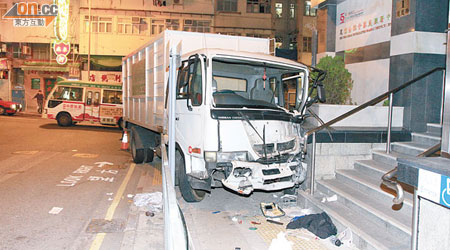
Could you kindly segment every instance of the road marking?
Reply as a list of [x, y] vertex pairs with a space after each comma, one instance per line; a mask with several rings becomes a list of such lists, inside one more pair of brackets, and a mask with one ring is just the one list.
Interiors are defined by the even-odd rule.
[[13, 154], [28, 155], [33, 155], [39, 152], [40, 151], [15, 151], [17, 152], [13, 152]]
[[79, 153], [72, 155], [72, 157], [85, 158], [97, 158], [98, 156], [98, 154], [88, 154]]
[[[112, 203], [108, 209], [105, 218], [105, 220], [112, 220], [115, 211], [122, 197], [126, 187], [133, 173], [135, 168], [135, 164], [133, 163], [132, 162], [126, 176], [120, 186], [116, 194]], [[101, 246], [104, 239], [106, 235], [105, 233], [98, 233], [95, 238], [90, 248], [90, 250], [96, 250], [100, 249]]]

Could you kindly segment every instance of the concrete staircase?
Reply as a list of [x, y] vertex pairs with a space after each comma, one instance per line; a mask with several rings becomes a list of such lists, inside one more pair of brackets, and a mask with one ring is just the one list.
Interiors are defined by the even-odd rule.
[[[412, 133], [412, 142], [396, 142], [391, 144], [393, 150], [389, 155], [383, 150], [373, 150], [372, 159], [356, 161], [353, 169], [337, 170], [334, 179], [316, 180], [316, 191], [314, 197], [304, 194], [306, 206], [322, 210], [328, 213], [338, 228], [338, 233], [348, 227], [353, 231], [353, 243], [360, 249], [410, 249], [411, 236], [413, 193], [412, 187], [404, 185], [405, 197], [402, 205], [394, 205], [392, 201], [395, 192], [382, 184], [381, 176], [396, 167], [397, 158], [404, 158], [417, 155], [440, 142], [441, 126], [434, 124], [428, 124], [428, 129], [426, 133]], [[323, 197], [329, 197], [337, 194], [337, 201], [322, 202]]]

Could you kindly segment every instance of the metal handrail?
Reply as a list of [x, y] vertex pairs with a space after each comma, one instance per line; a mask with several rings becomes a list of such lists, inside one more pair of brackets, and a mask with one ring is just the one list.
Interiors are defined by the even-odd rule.
[[[417, 77], [409, 81], [398, 87], [384, 93], [353, 109], [329, 121], [322, 125], [310, 130], [306, 132], [304, 138], [306, 143], [308, 136], [315, 132], [317, 132], [334, 124], [360, 111], [370, 106], [372, 106], [382, 101], [387, 98], [391, 94], [393, 94], [409, 86], [413, 83], [418, 81], [428, 76], [437, 71], [445, 70], [445, 68], [437, 67], [432, 70]], [[306, 145], [305, 147], [305, 153], [306, 151]]]
[[[392, 122], [393, 94], [398, 92], [403, 89], [420, 80], [438, 71], [443, 71], [445, 76], [445, 68], [441, 67], [437, 67], [411, 80], [406, 82], [398, 87], [384, 93], [349, 111], [317, 127], [306, 132], [303, 137], [304, 145], [303, 152], [306, 153], [307, 147], [308, 136], [312, 134], [313, 136], [313, 149], [311, 161], [310, 188], [310, 194], [313, 195], [314, 193], [314, 189], [315, 175], [314, 171], [315, 167], [315, 142], [316, 132], [328, 127], [370, 106], [372, 106], [380, 102], [389, 97], [389, 104], [388, 127], [386, 146], [386, 152], [390, 153], [391, 128]], [[396, 196], [393, 201], [395, 204], [399, 204], [403, 202], [404, 197], [404, 193], [403, 189], [399, 183], [390, 179], [397, 174], [397, 167], [383, 175], [382, 179], [384, 184], [396, 190]]]

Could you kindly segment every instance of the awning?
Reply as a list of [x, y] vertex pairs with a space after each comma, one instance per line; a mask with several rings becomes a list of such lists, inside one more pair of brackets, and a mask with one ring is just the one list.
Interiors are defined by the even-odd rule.
[[69, 72], [69, 67], [65, 67], [51, 66], [25, 66], [27, 65], [21, 67], [21, 69], [25, 71], [25, 70], [32, 71], [42, 71], [59, 72]]

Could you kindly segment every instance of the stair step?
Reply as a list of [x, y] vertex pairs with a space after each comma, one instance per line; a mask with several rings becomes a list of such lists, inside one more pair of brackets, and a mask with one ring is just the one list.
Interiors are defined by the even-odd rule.
[[391, 144], [391, 147], [392, 151], [411, 156], [416, 156], [420, 154], [430, 148], [431, 147], [420, 143], [412, 142], [395, 142]]
[[[338, 200], [334, 202], [327, 202], [326, 205], [330, 205], [334, 203], [341, 203], [356, 214], [363, 215], [366, 219], [365, 223], [362, 228], [367, 232], [366, 228], [368, 223], [375, 225], [381, 231], [390, 235], [397, 235], [397, 243], [402, 242], [403, 245], [409, 246], [411, 234], [411, 213], [408, 214], [400, 210], [395, 210], [391, 209], [392, 202], [388, 201], [375, 199], [368, 197], [365, 193], [335, 179], [336, 180], [322, 180], [317, 182], [317, 186], [319, 191], [326, 195], [338, 195]], [[355, 220], [356, 218], [349, 217], [350, 220]]]
[[440, 124], [434, 123], [427, 123], [427, 132], [434, 135], [441, 136], [442, 126]]
[[394, 208], [404, 210], [406, 214], [411, 214], [412, 210], [413, 194], [409, 192], [411, 189], [411, 187], [404, 187], [404, 200], [403, 205], [395, 205], [391, 202], [396, 194], [395, 191], [386, 186], [382, 184], [382, 175], [372, 176], [362, 173], [357, 170], [337, 170], [336, 173], [336, 180], [337, 180], [364, 193], [368, 196], [380, 200], [389, 201]]
[[394, 166], [386, 164], [385, 163], [374, 160], [356, 160], [354, 164], [355, 169], [370, 176], [370, 175], [377, 176], [381, 176], [383, 175], [394, 168]]
[[390, 166], [397, 166], [397, 159], [400, 158], [407, 158], [412, 156], [396, 152], [391, 152], [388, 154], [383, 150], [373, 150], [372, 154], [373, 160], [383, 163]]
[[418, 143], [425, 145], [426, 145], [429, 147], [431, 147], [441, 142], [441, 137], [433, 134], [427, 133], [413, 133], [415, 132], [411, 133], [412, 137], [412, 141]]

